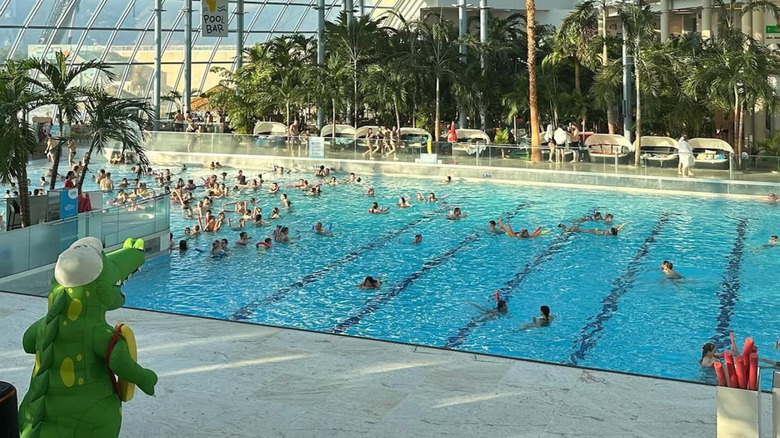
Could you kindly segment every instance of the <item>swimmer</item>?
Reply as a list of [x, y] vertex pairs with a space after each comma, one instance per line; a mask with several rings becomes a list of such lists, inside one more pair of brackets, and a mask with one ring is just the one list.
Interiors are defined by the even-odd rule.
[[269, 218], [270, 219], [272, 220], [281, 218], [278, 207], [274, 207]]
[[178, 245], [180, 253], [181, 252], [183, 252], [187, 251], [188, 248], [187, 241], [182, 239], [182, 240], [179, 241], [179, 245]]
[[756, 251], [769, 249], [774, 247], [780, 244], [780, 242], [778, 242], [778, 236], [776, 235], [772, 235], [769, 240], [768, 243], [766, 243], [753, 249], [753, 251]]
[[278, 232], [276, 236], [276, 238], [277, 242], [284, 243], [291, 243], [291, 240], [299, 238], [300, 236], [293, 237], [289, 236], [289, 228], [287, 227], [281, 227]]
[[368, 275], [362, 282], [357, 285], [358, 289], [365, 290], [380, 289], [382, 283], [380, 278], [375, 278]]
[[279, 190], [279, 186], [275, 181], [270, 187], [268, 193], [270, 194], [274, 194], [278, 192]]
[[417, 192], [416, 196], [416, 200], [419, 201], [425, 202], [426, 200], [426, 199], [422, 192]]
[[661, 269], [668, 280], [669, 279], [676, 280], [684, 278], [680, 274], [674, 271], [672, 262], [668, 261], [669, 260], [664, 260], [661, 265]]
[[326, 176], [325, 171], [325, 167], [324, 165], [320, 165], [318, 170], [315, 172], [315, 176], [320, 177], [324, 177]]
[[262, 213], [259, 213], [253, 216], [255, 217], [252, 220], [253, 225], [256, 226], [262, 226], [266, 224], [265, 220], [264, 222], [263, 220]]
[[604, 216], [603, 222], [606, 223], [612, 223], [614, 216], [610, 213], [606, 213]]
[[766, 197], [767, 202], [774, 203], [772, 204], [777, 203], [778, 199], [778, 198], [774, 193], [770, 193], [767, 198]]
[[256, 245], [256, 248], [261, 249], [270, 249], [272, 245], [272, 239], [270, 238], [266, 238], [266, 239], [262, 241], [258, 241]]
[[584, 233], [591, 234], [599, 236], [617, 236], [619, 231], [618, 227], [613, 227], [607, 230], [591, 229], [583, 229], [576, 225], [571, 227], [567, 227], [562, 223], [557, 225], [565, 232], [571, 232]]
[[232, 222], [230, 218], [228, 218], [228, 227], [233, 231], [240, 231], [245, 227], [246, 221], [244, 218], [239, 219], [238, 224], [238, 225], [234, 227], [232, 226]]
[[599, 211], [595, 211], [592, 213], [590, 213], [579, 219], [577, 222], [596, 221], [601, 221], [603, 218], [600, 212]]
[[443, 181], [443, 184], [448, 184], [452, 182], [452, 178], [451, 176], [447, 176]]
[[388, 213], [389, 207], [380, 207], [377, 202], [373, 202], [371, 207], [366, 211], [371, 214], [384, 214]]
[[494, 295], [496, 302], [496, 307], [493, 309], [487, 309], [474, 303], [468, 303], [482, 312], [483, 312], [482, 319], [487, 319], [494, 318], [503, 314], [508, 313], [508, 305], [505, 299], [501, 298], [500, 294], [498, 290], [494, 291]]
[[538, 226], [533, 233], [529, 233], [528, 229], [522, 229], [518, 231], [514, 231], [509, 224], [505, 224], [499, 219], [498, 223], [501, 228], [508, 236], [513, 237], [520, 239], [536, 238], [541, 234], [542, 228]]
[[702, 347], [702, 355], [698, 362], [703, 367], [713, 367], [714, 363], [719, 361], [719, 358], [723, 357], [723, 354], [716, 351], [716, 345], [711, 342], [706, 342]]
[[375, 195], [375, 191], [373, 187], [369, 187], [366, 194], [368, 197], [374, 197]]
[[213, 240], [211, 248], [211, 252], [210, 252], [212, 257], [222, 257], [226, 255], [226, 251], [222, 248], [221, 242], [218, 240]]
[[427, 202], [437, 202], [440, 200], [435, 196], [434, 192], [429, 192], [427, 199]]
[[424, 237], [420, 234], [416, 234], [414, 240], [412, 243], [414, 245], [419, 244], [422, 242], [423, 238]]
[[354, 172], [351, 172], [348, 177], [341, 181], [342, 184], [347, 183], [354, 182], [358, 181]]
[[332, 234], [329, 230], [325, 230], [321, 222], [316, 222], [314, 226], [314, 232], [319, 235], [325, 236], [329, 236]]
[[554, 316], [550, 314], [550, 308], [543, 304], [540, 308], [540, 315], [538, 318], [532, 315], [532, 322], [521, 327], [521, 330], [527, 330], [531, 328], [538, 327], [547, 327], [551, 323], [554, 318]]
[[489, 222], [488, 231], [493, 233], [496, 234], [501, 234], [505, 232], [498, 228], [497, 229], [497, 224], [495, 220], [490, 220]]
[[249, 243], [251, 242], [251, 236], [247, 236], [249, 235], [247, 233], [242, 231], [239, 235], [239, 239], [235, 242], [237, 245], [241, 245], [244, 246]]
[[452, 212], [446, 215], [447, 219], [452, 220], [458, 220], [466, 217], [466, 215], [462, 213], [461, 209], [459, 207], [455, 207]]
[[402, 198], [399, 198], [398, 204], [397, 204], [399, 208], [408, 208], [412, 207], [412, 204], [408, 203], [404, 197], [400, 197]]
[[339, 184], [335, 177], [331, 177], [331, 179], [326, 183], [331, 186], [335, 186]]

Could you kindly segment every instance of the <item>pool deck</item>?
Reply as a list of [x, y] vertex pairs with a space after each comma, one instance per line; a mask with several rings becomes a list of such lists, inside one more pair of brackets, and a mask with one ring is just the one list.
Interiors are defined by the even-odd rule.
[[[110, 322], [124, 321], [136, 331], [140, 363], [156, 371], [160, 377], [154, 398], [137, 391], [134, 400], [124, 405], [123, 437], [167, 436], [172, 437], [446, 437], [715, 437], [715, 387], [502, 358], [333, 335], [127, 309], [109, 313]], [[22, 351], [21, 340], [25, 327], [45, 314], [46, 299], [0, 292], [0, 380], [13, 382], [20, 394], [25, 394], [34, 359]], [[763, 395], [764, 437], [771, 433], [769, 395]]]

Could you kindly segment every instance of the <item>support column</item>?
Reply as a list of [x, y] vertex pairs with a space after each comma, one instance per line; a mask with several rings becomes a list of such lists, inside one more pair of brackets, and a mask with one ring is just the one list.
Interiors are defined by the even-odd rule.
[[660, 23], [660, 39], [662, 43], [666, 42], [670, 35], [670, 0], [661, 0], [660, 5], [661, 14]]
[[354, 7], [353, 0], [343, 0], [343, 9], [347, 14], [347, 21], [350, 25], [352, 21], [354, 16]]
[[[487, 43], [488, 19], [488, 9], [486, 0], [480, 0], [479, 4], [480, 8], [480, 41], [483, 45]], [[487, 125], [486, 116], [487, 118], [486, 105], [483, 95], [483, 102], [480, 109], [481, 129], [486, 132]], [[485, 74], [485, 64], [484, 55], [480, 54], [480, 62], [483, 78]]]
[[[755, 112], [753, 120], [754, 132], [754, 146], [751, 152], [755, 154], [755, 146], [760, 142], [765, 140], [767, 136], [767, 132], [766, 113], [763, 105], [755, 107]], [[759, 44], [764, 45], [764, 37], [765, 27], [764, 11], [758, 10], [752, 12], [752, 23], [753, 37]]]
[[[465, 0], [459, 0], [458, 6], [459, 10], [459, 38], [463, 38], [467, 33], [467, 12]], [[461, 107], [459, 110], [459, 128], [462, 129], [466, 128], [466, 113], [465, 109]], [[460, 62], [464, 64], [466, 63], [467, 50], [464, 44], [459, 45], [460, 58]]]
[[365, 15], [365, 1], [363, 0], [358, 0], [358, 12], [360, 17], [366, 16]]
[[629, 54], [626, 38], [626, 33], [624, 27], [623, 32], [622, 58], [623, 68], [623, 112], [624, 116], [623, 121], [623, 134], [631, 143], [632, 123], [632, 70], [633, 58]]
[[244, 28], [244, 0], [236, 0], [236, 18], [237, 22], [236, 33], [236, 69], [242, 68], [243, 63], [243, 50]]
[[159, 122], [161, 118], [161, 68], [162, 46], [162, 0], [155, 0], [154, 17], [154, 48], [155, 46], [154, 69], [153, 96], [154, 112], [154, 117], [153, 126], [155, 131], [159, 130], [160, 126]]
[[[324, 0], [317, 0], [318, 27], [317, 28], [317, 61], [318, 65], [323, 65], [325, 61], [324, 28], [325, 30], [325, 4]], [[318, 102], [317, 107], [317, 125], [320, 130], [325, 125], [324, 102]]]
[[184, 73], [184, 84], [183, 101], [186, 111], [190, 111], [191, 102], [192, 98], [191, 94], [192, 88], [192, 0], [184, 0], [185, 24]]
[[712, 0], [702, 0], [701, 21], [701, 36], [703, 40], [710, 39], [712, 38]]
[[[743, 121], [744, 127], [744, 140], [743, 144], [749, 144], [749, 139], [754, 136], [753, 114], [748, 114], [746, 110]], [[752, 24], [753, 20], [752, 13], [747, 13], [741, 16], [741, 29], [744, 34], [753, 37], [753, 28]], [[749, 3], [749, 0], [744, 0], [743, 3]]]

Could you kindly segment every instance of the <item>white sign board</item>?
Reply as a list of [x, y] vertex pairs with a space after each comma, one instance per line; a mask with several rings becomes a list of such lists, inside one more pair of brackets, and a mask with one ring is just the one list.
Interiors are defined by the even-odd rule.
[[201, 35], [204, 37], [228, 37], [228, 0], [201, 0]]
[[309, 147], [308, 154], [309, 158], [324, 158], [325, 140], [323, 137], [309, 137]]
[[421, 153], [420, 156], [419, 163], [428, 164], [438, 164], [437, 154], [433, 154]]

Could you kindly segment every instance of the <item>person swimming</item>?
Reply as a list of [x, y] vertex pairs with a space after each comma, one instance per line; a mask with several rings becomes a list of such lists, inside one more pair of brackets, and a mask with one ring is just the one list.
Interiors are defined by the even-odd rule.
[[414, 245], [421, 243], [423, 239], [423, 237], [421, 234], [416, 234], [412, 243]]
[[678, 279], [683, 279], [682, 275], [674, 271], [672, 262], [667, 260], [663, 260], [661, 265], [661, 269], [667, 279], [677, 280]]
[[404, 197], [400, 197], [397, 205], [398, 205], [399, 208], [409, 208], [413, 206], [409, 202], [408, 203]]
[[371, 214], [385, 214], [389, 211], [389, 207], [380, 207], [377, 202], [373, 202], [371, 207], [366, 211]]
[[271, 184], [271, 185], [268, 192], [270, 194], [274, 194], [278, 192], [279, 190], [279, 185], [275, 182]]
[[429, 192], [427, 199], [427, 202], [437, 202], [440, 200], [435, 196], [434, 192]]
[[541, 327], [548, 327], [554, 318], [554, 316], [550, 314], [550, 308], [546, 305], [541, 305], [540, 308], [540, 316], [537, 318], [536, 316], [532, 316], [532, 322], [525, 325], [520, 328], [520, 330], [527, 330], [532, 328]]
[[513, 230], [509, 224], [505, 224], [499, 219], [498, 223], [500, 227], [508, 236], [513, 237], [520, 239], [524, 239], [535, 238], [541, 235], [542, 227], [537, 227], [533, 233], [529, 233], [528, 229], [523, 229], [516, 231]]
[[771, 203], [777, 203], [778, 199], [778, 198], [775, 193], [770, 193], [767, 198], [767, 201]]
[[701, 357], [698, 362], [703, 367], [713, 367], [714, 363], [718, 362], [719, 358], [723, 357], [723, 354], [717, 352], [715, 344], [711, 342], [706, 342], [702, 347], [702, 352]]
[[249, 243], [251, 242], [251, 236], [248, 236], [247, 232], [242, 231], [239, 235], [239, 239], [235, 242], [237, 245], [241, 245], [244, 246]]
[[358, 289], [365, 290], [377, 289], [381, 288], [382, 283], [380, 278], [375, 278], [371, 276], [367, 276], [362, 282], [357, 285]]
[[273, 240], [271, 238], [267, 238], [262, 241], [258, 241], [256, 244], [256, 248], [259, 249], [271, 249]]
[[452, 212], [446, 215], [447, 219], [452, 220], [458, 220], [466, 217], [466, 215], [462, 213], [460, 207], [455, 207]]
[[503, 231], [497, 227], [497, 225], [496, 221], [490, 219], [488, 227], [488, 231], [497, 234], [501, 234], [505, 232]]
[[508, 313], [508, 305], [507, 301], [500, 296], [500, 293], [497, 289], [494, 293], [494, 297], [496, 302], [496, 307], [492, 309], [487, 309], [481, 306], [474, 303], [468, 303], [483, 313], [481, 319], [490, 319], [495, 318], [501, 315]]
[[319, 235], [325, 236], [329, 236], [332, 234], [331, 231], [323, 229], [323, 224], [320, 222], [316, 222], [314, 226], [314, 232]]
[[447, 176], [443, 181], [443, 184], [448, 184], [452, 182], [452, 178], [451, 176]]
[[601, 236], [617, 236], [619, 231], [619, 227], [613, 227], [607, 230], [591, 229], [583, 229], [576, 225], [571, 227], [567, 227], [562, 223], [557, 225], [565, 232], [571, 232], [584, 233], [596, 235]]
[[753, 251], [767, 250], [768, 249], [775, 247], [780, 244], [780, 242], [778, 242], [778, 236], [776, 235], [772, 235], [769, 240], [768, 242], [753, 249]]
[[374, 197], [375, 195], [375, 191], [373, 187], [369, 187], [367, 191], [366, 196], [370, 197]]

